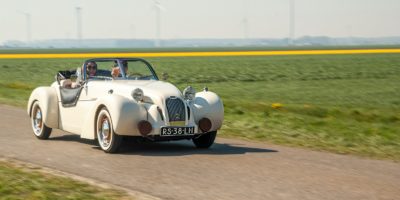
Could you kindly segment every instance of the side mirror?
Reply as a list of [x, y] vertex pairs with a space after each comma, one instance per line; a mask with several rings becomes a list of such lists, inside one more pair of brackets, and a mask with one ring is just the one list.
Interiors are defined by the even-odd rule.
[[169, 77], [168, 73], [164, 72], [162, 74], [162, 80], [165, 81], [169, 78]]

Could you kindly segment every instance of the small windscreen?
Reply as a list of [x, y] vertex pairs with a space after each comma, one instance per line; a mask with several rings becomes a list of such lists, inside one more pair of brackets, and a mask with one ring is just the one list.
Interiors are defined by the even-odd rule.
[[131, 60], [119, 60], [119, 62], [116, 60], [106, 60], [90, 61], [86, 63], [86, 75], [87, 79], [91, 80], [96, 79], [116, 79], [145, 80], [157, 80], [157, 79], [150, 66], [147, 65], [144, 61], [140, 60]]
[[127, 79], [142, 80], [156, 80], [156, 78], [152, 72], [149, 67], [146, 63], [140, 60], [135, 60], [129, 61], [130, 60], [123, 62], [124, 67]]

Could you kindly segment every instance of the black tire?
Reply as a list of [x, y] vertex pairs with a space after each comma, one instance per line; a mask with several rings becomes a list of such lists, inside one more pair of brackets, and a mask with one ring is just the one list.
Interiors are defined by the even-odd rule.
[[123, 137], [119, 135], [114, 132], [113, 127], [111, 116], [106, 108], [102, 108], [99, 112], [96, 119], [96, 132], [98, 143], [100, 147], [104, 152], [109, 153], [116, 153], [121, 145]]
[[32, 105], [31, 110], [31, 114], [30, 119], [31, 117], [31, 123], [34, 134], [38, 139], [45, 140], [49, 138], [51, 134], [52, 130], [52, 128], [47, 127], [43, 121], [43, 114], [38, 101], [37, 101]]
[[193, 142], [197, 148], [204, 148], [204, 149], [208, 148], [213, 145], [214, 142], [216, 137], [217, 131], [212, 131], [214, 132], [209, 132], [204, 134], [197, 138], [192, 138]]

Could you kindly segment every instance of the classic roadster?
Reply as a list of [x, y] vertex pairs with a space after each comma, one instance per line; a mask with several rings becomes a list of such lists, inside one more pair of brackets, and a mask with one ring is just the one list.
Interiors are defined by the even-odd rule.
[[182, 92], [172, 84], [160, 80], [150, 64], [142, 58], [100, 58], [86, 60], [81, 67], [76, 70], [66, 71], [59, 71], [56, 76], [56, 81], [48, 87], [38, 87], [31, 93], [27, 107], [27, 111], [30, 117], [34, 135], [40, 139], [48, 139], [53, 128], [80, 135], [81, 138], [92, 139], [97, 139], [101, 149], [108, 153], [118, 152], [123, 136], [141, 137], [153, 141], [161, 141], [191, 139], [197, 148], [208, 148], [213, 144], [218, 130], [222, 125], [224, 113], [222, 101], [217, 95], [206, 88], [202, 91], [196, 93], [194, 89], [189, 86]]

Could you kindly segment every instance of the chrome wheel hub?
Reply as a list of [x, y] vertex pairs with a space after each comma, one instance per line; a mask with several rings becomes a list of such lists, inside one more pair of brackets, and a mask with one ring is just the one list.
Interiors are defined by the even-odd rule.
[[98, 129], [99, 134], [100, 142], [103, 147], [106, 148], [110, 145], [111, 139], [111, 135], [110, 124], [108, 118], [105, 116], [104, 115], [100, 121], [99, 126], [99, 131]]
[[36, 135], [40, 135], [42, 128], [43, 125], [42, 120], [42, 113], [39, 107], [37, 107], [36, 106], [35, 111], [32, 116], [32, 119], [34, 132]]

